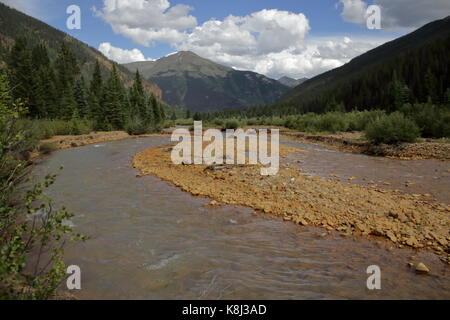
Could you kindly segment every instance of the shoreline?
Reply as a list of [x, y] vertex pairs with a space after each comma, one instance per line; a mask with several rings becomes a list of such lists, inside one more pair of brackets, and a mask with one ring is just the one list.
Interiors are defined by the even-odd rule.
[[383, 157], [404, 160], [429, 160], [450, 161], [450, 143], [436, 142], [436, 140], [427, 139], [423, 142], [409, 143], [405, 143], [397, 145], [374, 145], [364, 140], [363, 134], [359, 132], [347, 133], [325, 134], [310, 134], [302, 132], [281, 129], [280, 132], [280, 138], [296, 141], [316, 144], [332, 150], [361, 154], [372, 156]]
[[39, 146], [46, 144], [53, 144], [57, 150], [65, 149], [74, 148], [94, 144], [111, 141], [115, 141], [142, 137], [159, 136], [165, 135], [165, 133], [157, 133], [137, 135], [130, 135], [124, 131], [111, 131], [109, 132], [92, 132], [88, 134], [78, 135], [73, 135], [55, 136], [51, 138], [42, 140], [39, 142]]
[[[246, 206], [265, 214], [270, 214], [304, 226], [310, 225], [340, 232], [344, 236], [378, 236], [386, 239], [396, 246], [428, 250], [437, 254], [448, 263], [450, 263], [448, 230], [450, 229], [450, 206], [438, 202], [425, 200], [397, 191], [357, 185], [347, 185], [340, 182], [305, 175], [297, 168], [281, 163], [279, 175], [271, 177], [264, 177], [259, 174], [259, 166], [232, 166], [224, 170], [209, 170], [206, 165], [173, 165], [170, 159], [170, 145], [151, 148], [137, 154], [133, 159], [133, 167], [141, 171], [139, 176], [152, 175], [174, 184], [194, 196], [203, 196], [211, 199], [210, 205], [215, 206], [223, 204]], [[280, 145], [281, 159], [285, 153], [300, 152]]]

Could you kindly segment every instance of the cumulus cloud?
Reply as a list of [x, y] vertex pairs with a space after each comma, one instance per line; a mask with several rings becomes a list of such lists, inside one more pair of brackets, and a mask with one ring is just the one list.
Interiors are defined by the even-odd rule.
[[171, 43], [181, 41], [185, 35], [184, 30], [192, 28], [197, 25], [197, 21], [195, 17], [189, 14], [193, 7], [181, 4], [171, 6], [169, 1], [165, 0], [103, 0], [103, 8], [99, 10], [94, 7], [93, 10], [95, 14], [111, 25], [114, 32], [121, 34], [130, 38], [138, 44], [147, 46], [152, 44], [154, 40]]
[[372, 0], [372, 2], [360, 0], [339, 0], [338, 4], [342, 5], [341, 17], [346, 21], [366, 26], [366, 10], [369, 4], [374, 4], [381, 7], [382, 28], [389, 29], [404, 29], [417, 28], [427, 23], [450, 15], [450, 1], [446, 0], [394, 0]]
[[142, 52], [138, 49], [127, 50], [112, 46], [110, 43], [105, 42], [100, 44], [98, 50], [104, 54], [108, 58], [116, 62], [121, 64], [134, 62], [139, 61], [153, 61], [153, 59], [145, 58]]
[[361, 0], [340, 0], [339, 3], [343, 4], [343, 9], [341, 15], [341, 16], [345, 21], [360, 24], [365, 24], [366, 20], [365, 18], [368, 5], [363, 1]]
[[[100, 10], [95, 9], [96, 14], [110, 24], [115, 32], [124, 35], [140, 45], [149, 46], [155, 41], [166, 42], [177, 50], [192, 51], [203, 57], [240, 70], [250, 70], [276, 78], [286, 75], [296, 78], [313, 76], [344, 64], [354, 57], [380, 44], [380, 41], [361, 41], [344, 37], [325, 39], [312, 39], [307, 37], [311, 27], [305, 14], [273, 9], [266, 9], [243, 16], [228, 16], [222, 20], [212, 19], [198, 25], [196, 19], [188, 14], [192, 8], [182, 5], [171, 6], [167, 0], [104, 0], [104, 7]], [[356, 15], [355, 11], [349, 10], [346, 15]], [[361, 0], [351, 0], [360, 3], [362, 9]]]
[[383, 43], [385, 41], [380, 39], [366, 40], [353, 40], [349, 37], [333, 38], [320, 38], [308, 39], [308, 44], [303, 49], [299, 51], [293, 48], [289, 48], [281, 51], [268, 53], [236, 55], [228, 53], [224, 53], [214, 47], [197, 47], [191, 50], [204, 57], [239, 70], [250, 70], [267, 75], [273, 78], [278, 78], [286, 75], [293, 78], [312, 77], [329, 70], [343, 65], [355, 57]]
[[181, 42], [175, 45], [182, 50], [201, 50], [210, 49], [211, 53], [219, 51], [225, 54], [235, 55], [276, 53], [291, 48], [299, 50], [303, 48], [304, 39], [310, 28], [308, 19], [301, 13], [297, 14], [285, 11], [281, 11], [273, 9], [269, 11], [265, 9], [244, 17], [228, 16], [223, 21], [215, 20], [210, 20], [197, 27]]

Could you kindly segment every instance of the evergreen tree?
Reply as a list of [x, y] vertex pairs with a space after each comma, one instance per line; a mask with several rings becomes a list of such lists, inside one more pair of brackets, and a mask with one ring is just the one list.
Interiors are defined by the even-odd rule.
[[37, 116], [42, 117], [53, 118], [56, 116], [57, 102], [57, 96], [54, 72], [49, 59], [47, 49], [44, 44], [39, 44], [33, 48], [32, 55], [32, 63], [34, 71], [33, 92], [32, 91], [33, 98], [37, 111]]
[[125, 96], [121, 81], [120, 80], [116, 65], [113, 66], [110, 77], [107, 82], [105, 88], [104, 93], [103, 102], [102, 102], [107, 121], [111, 126], [113, 130], [120, 130], [124, 128], [125, 121], [125, 117], [123, 105], [125, 101]]
[[12, 89], [12, 95], [14, 99], [22, 99], [29, 111], [29, 115], [35, 116], [38, 114], [38, 110], [32, 104], [34, 103], [32, 94], [34, 90], [34, 82], [32, 60], [31, 52], [28, 47], [27, 40], [22, 37], [15, 40], [15, 43], [10, 52], [8, 64], [10, 85]]
[[438, 102], [437, 99], [437, 80], [429, 67], [428, 69], [425, 78], [425, 85], [427, 97], [427, 101], [428, 100], [432, 102]]
[[55, 64], [57, 76], [57, 89], [60, 96], [60, 100], [58, 114], [57, 112], [59, 118], [68, 120], [71, 119], [73, 113], [77, 105], [75, 100], [74, 93], [75, 80], [80, 71], [75, 57], [66, 42], [62, 42]]
[[106, 130], [107, 121], [105, 115], [105, 113], [102, 107], [103, 93], [103, 80], [99, 63], [97, 59], [95, 66], [94, 71], [90, 85], [89, 92], [88, 100], [90, 117], [95, 120], [95, 128], [98, 130]]
[[74, 95], [76, 103], [77, 109], [77, 115], [82, 118], [86, 118], [89, 114], [88, 109], [88, 105], [86, 97], [86, 93], [84, 77], [80, 77], [82, 78], [77, 79], [75, 83], [74, 91]]
[[133, 85], [130, 89], [130, 95], [129, 99], [130, 103], [130, 111], [132, 115], [136, 115], [146, 122], [149, 119], [150, 115], [148, 114], [146, 97], [144, 91], [141, 77], [138, 70], [136, 71], [135, 78]]
[[149, 104], [151, 107], [153, 115], [153, 120], [155, 124], [155, 125], [159, 125], [162, 121], [160, 106], [154, 94], [151, 94], [149, 101]]

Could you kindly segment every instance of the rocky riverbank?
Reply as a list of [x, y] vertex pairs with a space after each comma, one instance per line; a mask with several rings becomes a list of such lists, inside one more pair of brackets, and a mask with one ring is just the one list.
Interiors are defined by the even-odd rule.
[[[169, 181], [196, 196], [212, 197], [211, 205], [227, 204], [248, 206], [259, 212], [275, 215], [300, 225], [311, 225], [341, 232], [343, 236], [357, 235], [384, 237], [399, 247], [407, 246], [418, 249], [426, 249], [436, 252], [449, 262], [449, 254], [450, 206], [423, 198], [417, 195], [404, 194], [398, 191], [357, 185], [349, 185], [338, 182], [305, 175], [302, 170], [282, 163], [278, 176], [261, 176], [259, 166], [241, 166], [209, 167], [205, 165], [174, 165], [170, 158], [170, 146], [149, 149], [136, 155], [133, 161], [134, 167], [139, 169], [143, 175], [154, 175], [164, 180]], [[281, 155], [301, 150], [281, 146]]]
[[310, 142], [318, 144], [334, 150], [380, 156], [409, 160], [435, 159], [438, 160], [450, 161], [450, 143], [443, 143], [431, 139], [425, 140], [415, 143], [405, 143], [398, 145], [382, 145], [376, 146], [366, 141], [363, 134], [359, 132], [330, 134], [311, 134], [288, 130], [281, 130], [282, 138], [306, 142]]
[[157, 135], [161, 135], [161, 133], [157, 134], [131, 135], [124, 131], [113, 131], [109, 132], [92, 132], [88, 134], [82, 135], [75, 135], [55, 136], [49, 139], [41, 140], [40, 145], [50, 144], [54, 146], [55, 149], [65, 149], [100, 143], [110, 141], [121, 140], [133, 138], [143, 137]]

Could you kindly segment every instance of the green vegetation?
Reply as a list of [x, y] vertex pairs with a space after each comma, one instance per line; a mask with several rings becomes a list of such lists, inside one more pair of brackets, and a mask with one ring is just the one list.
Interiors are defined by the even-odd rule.
[[415, 142], [419, 135], [420, 131], [417, 125], [411, 120], [407, 118], [400, 112], [396, 112], [389, 115], [384, 115], [374, 120], [373, 122], [369, 123], [365, 129], [365, 133], [368, 140], [376, 144], [386, 143], [387, 144], [395, 144], [401, 142]]
[[271, 116], [312, 112], [324, 113], [329, 107], [337, 102], [345, 105], [345, 111], [360, 110], [373, 110], [380, 109], [389, 112], [397, 111], [406, 103], [414, 104], [431, 102], [436, 105], [448, 104], [448, 96], [450, 80], [450, 54], [450, 18], [433, 22], [405, 36], [376, 48], [354, 59], [349, 63], [311, 79], [287, 94], [279, 101], [272, 105], [254, 111], [256, 116]]
[[[36, 147], [34, 141], [29, 139], [30, 134], [25, 131], [19, 121], [20, 117], [27, 111], [20, 100], [14, 100], [10, 95], [10, 88], [4, 75], [0, 73], [0, 223], [0, 299], [46, 299], [54, 295], [57, 287], [65, 279], [66, 271], [63, 259], [63, 244], [70, 240], [82, 240], [86, 238], [74, 233], [67, 223], [74, 216], [63, 208], [57, 210], [53, 207], [51, 199], [45, 195], [45, 189], [54, 183], [56, 177], [52, 175], [45, 177], [44, 181], [34, 184], [26, 180], [29, 166], [25, 154]], [[42, 145], [43, 151], [48, 153], [53, 147], [49, 145]]]
[[[104, 82], [99, 62], [97, 60], [88, 89], [83, 76], [80, 72], [79, 64], [67, 42], [62, 42], [54, 63], [51, 62], [44, 44], [39, 44], [30, 49], [25, 38], [18, 38], [12, 48], [8, 59], [7, 72], [11, 85], [13, 99], [22, 99], [29, 112], [28, 119], [39, 119], [43, 127], [34, 137], [48, 137], [52, 134], [68, 134], [77, 135], [85, 133], [93, 129], [100, 131], [119, 130], [126, 130], [133, 134], [139, 134], [157, 131], [163, 126], [166, 112], [164, 107], [153, 94], [148, 95], [144, 89], [143, 79], [137, 71], [133, 84], [128, 91], [124, 87], [117, 66], [113, 65], [108, 78]], [[65, 120], [66, 124], [59, 128], [60, 122]]]
[[[422, 104], [404, 104], [400, 111], [389, 113], [384, 110], [358, 111], [346, 112], [333, 111], [322, 114], [310, 113], [295, 115], [247, 118], [245, 112], [238, 112], [240, 116], [227, 118], [225, 112], [214, 114], [200, 114], [200, 118], [203, 122], [204, 127], [234, 128], [252, 126], [271, 126], [282, 127], [310, 133], [329, 133], [358, 131], [365, 132], [367, 139], [375, 144], [382, 143], [392, 144], [404, 142], [414, 142], [418, 136], [437, 139], [450, 137], [450, 106], [440, 106], [429, 103]], [[193, 119], [178, 119], [175, 124], [182, 125], [193, 125]]]
[[232, 129], [236, 130], [239, 126], [240, 125], [238, 121], [234, 120], [227, 120], [224, 125], [223, 129]]

